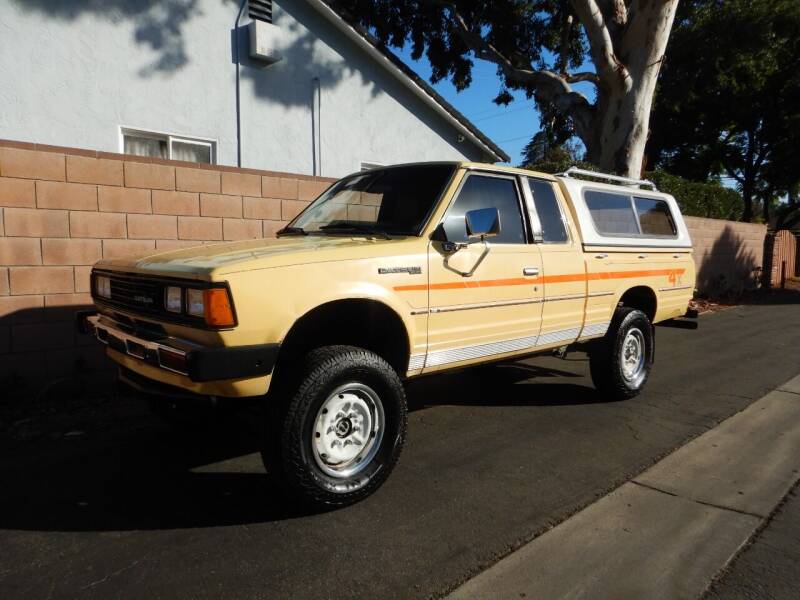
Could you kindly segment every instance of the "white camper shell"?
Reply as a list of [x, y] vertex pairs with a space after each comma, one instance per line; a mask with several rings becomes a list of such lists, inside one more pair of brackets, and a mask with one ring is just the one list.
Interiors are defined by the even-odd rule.
[[[658, 191], [653, 183], [647, 180], [637, 180], [572, 168], [556, 177], [572, 200], [584, 248], [611, 247], [646, 247], [654, 250], [691, 249], [692, 245], [688, 230], [674, 196]], [[589, 177], [593, 180], [581, 179], [577, 177]]]

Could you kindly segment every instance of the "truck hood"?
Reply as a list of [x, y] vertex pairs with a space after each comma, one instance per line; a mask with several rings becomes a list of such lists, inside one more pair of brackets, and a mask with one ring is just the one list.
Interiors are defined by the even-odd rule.
[[390, 240], [358, 237], [324, 236], [289, 236], [278, 239], [262, 239], [214, 244], [114, 259], [105, 259], [97, 263], [98, 267], [118, 268], [126, 271], [203, 278], [239, 271], [329, 261], [335, 261], [365, 258], [379, 254], [391, 254], [399, 250], [398, 245], [407, 241], [403, 238], [394, 238]]

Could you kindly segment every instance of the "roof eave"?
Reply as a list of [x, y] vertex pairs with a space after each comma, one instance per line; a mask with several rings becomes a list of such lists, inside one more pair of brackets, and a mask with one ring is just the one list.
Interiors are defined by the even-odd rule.
[[349, 23], [324, 0], [308, 0], [308, 3], [358, 46], [366, 52], [413, 93], [442, 117], [468, 140], [498, 161], [510, 163], [510, 158], [504, 151], [481, 132], [406, 65], [387, 50], [382, 50], [373, 43], [365, 32], [360, 31]]

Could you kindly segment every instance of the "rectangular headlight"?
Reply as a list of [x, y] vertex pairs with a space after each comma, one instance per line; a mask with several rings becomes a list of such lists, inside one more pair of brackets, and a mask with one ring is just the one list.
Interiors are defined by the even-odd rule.
[[182, 303], [182, 289], [177, 286], [167, 286], [165, 293], [165, 306], [167, 311], [175, 313], [181, 313], [183, 308]]
[[187, 312], [191, 315], [203, 318], [208, 325], [216, 327], [225, 327], [235, 325], [232, 303], [227, 289], [221, 288], [197, 289], [187, 288], [186, 293], [186, 302]]
[[111, 297], [111, 291], [110, 278], [105, 276], [97, 276], [95, 279], [95, 290], [98, 296], [110, 299]]
[[204, 290], [190, 288], [186, 290], [187, 293], [186, 306], [188, 314], [200, 317], [205, 317], [205, 299]]

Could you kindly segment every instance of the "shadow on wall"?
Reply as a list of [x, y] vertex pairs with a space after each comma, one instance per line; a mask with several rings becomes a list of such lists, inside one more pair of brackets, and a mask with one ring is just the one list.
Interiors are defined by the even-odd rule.
[[[246, 8], [242, 20], [243, 25], [237, 30], [233, 28], [240, 4], [238, 0], [106, 0], [11, 0], [22, 12], [34, 12], [43, 18], [67, 21], [75, 21], [88, 14], [94, 18], [112, 23], [130, 20], [134, 25], [134, 36], [136, 43], [156, 53], [157, 57], [138, 72], [141, 77], [167, 76], [186, 67], [192, 59], [187, 49], [187, 35], [194, 30], [195, 20], [206, 15], [202, 8], [216, 1], [225, 8], [225, 20], [212, 26], [231, 28], [230, 65], [234, 69], [237, 44], [239, 52], [243, 93], [252, 93], [256, 98], [289, 107], [294, 106], [311, 107], [312, 80], [317, 78], [323, 92], [337, 90], [345, 81], [357, 81], [359, 89], [366, 89], [371, 99], [385, 93], [410, 110], [426, 126], [435, 131], [460, 152], [464, 151], [446, 122], [431, 108], [423, 104], [407, 89], [342, 34], [331, 26], [326, 19], [307, 3], [299, 0], [285, 0], [275, 7], [274, 17], [285, 43], [278, 43], [283, 59], [270, 67], [250, 58]], [[258, 115], [247, 115], [243, 106], [243, 118], [252, 119]], [[354, 114], [359, 112], [358, 104], [353, 104]]]
[[18, 399], [34, 396], [42, 398], [67, 392], [71, 393], [107, 387], [116, 371], [111, 362], [105, 355], [105, 347], [92, 337], [78, 333], [75, 326], [75, 312], [82, 310], [92, 310], [91, 305], [70, 305], [53, 307], [29, 308], [19, 310], [0, 316], [0, 394], [4, 402], [12, 402]]
[[757, 263], [755, 254], [747, 246], [742, 238], [728, 225], [724, 229], [711, 248], [705, 252], [698, 267], [696, 288], [702, 293], [715, 298], [734, 298], [740, 296], [745, 292], [754, 290], [758, 287], [761, 274], [761, 266]]
[[[87, 13], [110, 22], [115, 22], [125, 19], [135, 22], [135, 41], [139, 44], [148, 47], [158, 54], [158, 58], [141, 70], [143, 76], [177, 70], [189, 62], [183, 37], [183, 29], [193, 15], [202, 14], [198, 7], [198, 0], [12, 0], [22, 11], [35, 12], [46, 18], [71, 21], [76, 20]], [[233, 0], [222, 0], [227, 3], [233, 3]]]

